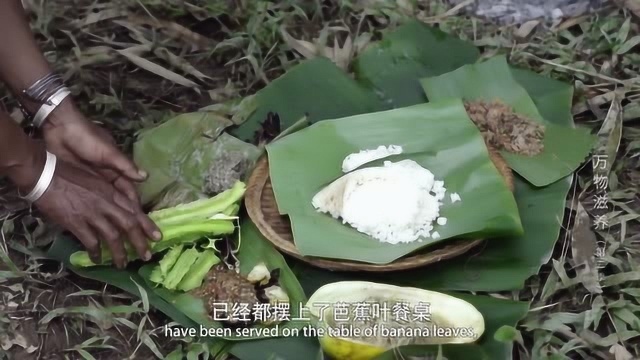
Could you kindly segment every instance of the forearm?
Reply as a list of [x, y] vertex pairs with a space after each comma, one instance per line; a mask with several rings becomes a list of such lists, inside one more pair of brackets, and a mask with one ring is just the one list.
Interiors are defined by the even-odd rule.
[[18, 125], [5, 113], [0, 110], [0, 177], [7, 177], [22, 191], [30, 191], [38, 180], [40, 173], [44, 167], [46, 153], [42, 145], [28, 137]]
[[[0, 80], [7, 84], [14, 94], [19, 95], [21, 91], [29, 87], [36, 81], [51, 71], [49, 64], [39, 48], [31, 30], [20, 0], [0, 0]], [[25, 106], [28, 110], [33, 111], [37, 104], [27, 104]]]

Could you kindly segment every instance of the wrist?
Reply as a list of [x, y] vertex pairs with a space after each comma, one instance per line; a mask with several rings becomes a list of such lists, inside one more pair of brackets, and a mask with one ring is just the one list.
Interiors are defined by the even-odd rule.
[[81, 114], [75, 105], [70, 97], [67, 97], [59, 106], [55, 108], [42, 124], [41, 130], [45, 132], [55, 128], [62, 127], [67, 123], [76, 119], [81, 118]]
[[38, 180], [44, 169], [46, 160], [46, 150], [44, 146], [33, 141], [33, 145], [28, 148], [28, 150], [20, 154], [16, 159], [13, 165], [8, 168], [8, 177], [21, 192], [26, 194], [34, 188]]

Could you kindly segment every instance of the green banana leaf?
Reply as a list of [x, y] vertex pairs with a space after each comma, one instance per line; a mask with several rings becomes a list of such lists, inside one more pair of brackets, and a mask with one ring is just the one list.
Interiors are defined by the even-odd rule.
[[[269, 112], [278, 113], [282, 130], [288, 128], [301, 118], [307, 116], [311, 122], [327, 119], [375, 111], [384, 109], [373, 91], [356, 83], [326, 58], [317, 58], [311, 61], [305, 61], [289, 70], [285, 75], [275, 80], [266, 87], [255, 94], [255, 110], [243, 124], [230, 130], [231, 134], [243, 140], [251, 141]], [[307, 101], [318, 94], [322, 94], [326, 98], [316, 103]], [[282, 103], [283, 98], [288, 100]], [[299, 86], [305, 83], [305, 87]]]
[[515, 112], [525, 115], [545, 126], [544, 149], [540, 154], [533, 156], [520, 155], [504, 151], [500, 152], [512, 169], [532, 184], [540, 187], [549, 185], [574, 172], [577, 168], [587, 157], [596, 139], [587, 129], [558, 125], [545, 120], [540, 114], [537, 108], [525, 89], [516, 82], [504, 56], [497, 56], [481, 63], [464, 66], [452, 72], [433, 77], [422, 79], [421, 82], [430, 101], [436, 101], [448, 98], [491, 101], [495, 99], [499, 99], [513, 108]]
[[[548, 262], [559, 234], [564, 216], [565, 200], [569, 190], [572, 176], [569, 176], [546, 187], [535, 187], [517, 175], [515, 179], [516, 191], [515, 195], [524, 230], [524, 235], [507, 237], [493, 240], [472, 256], [463, 256], [421, 269], [404, 272], [395, 272], [386, 276], [376, 274], [387, 282], [428, 288], [465, 291], [490, 291], [517, 290], [522, 288], [526, 279], [537, 273], [542, 265]], [[531, 90], [533, 100], [547, 120], [566, 126], [573, 126], [570, 110], [572, 87], [567, 84], [542, 76], [527, 70], [512, 69], [515, 77], [527, 91]], [[302, 269], [314, 270], [302, 264], [294, 267], [296, 274], [300, 277]], [[346, 277], [333, 277], [335, 281], [354, 278], [354, 274], [342, 274]], [[318, 102], [322, 97], [310, 97], [309, 102]], [[327, 276], [336, 274], [327, 271]], [[280, 101], [286, 104], [286, 97]]]
[[[303, 326], [308, 325], [308, 320], [303, 320], [300, 311], [306, 300], [304, 291], [281, 254], [272, 247], [265, 239], [255, 235], [257, 230], [254, 224], [246, 220], [241, 222], [240, 245], [237, 256], [240, 264], [240, 273], [245, 276], [259, 263], [264, 262], [269, 270], [280, 269], [280, 276], [279, 281], [280, 285], [290, 298], [290, 315], [291, 321], [286, 321], [276, 326], [266, 327], [278, 329], [278, 337], [300, 331]], [[149, 263], [139, 268], [139, 274], [146, 284], [154, 293], [187, 317], [192, 321], [196, 323], [198, 327], [217, 329], [222, 328], [222, 324], [209, 318], [207, 314], [203, 300], [188, 293], [170, 290], [156, 285], [149, 279], [152, 272], [157, 263]], [[239, 336], [242, 334], [232, 331], [221, 338], [229, 340], [251, 340], [271, 336], [271, 334], [260, 334], [254, 333], [250, 336]], [[255, 325], [254, 328], [266, 328], [262, 325]]]
[[[481, 252], [470, 257], [463, 256], [421, 270], [372, 276], [364, 274], [340, 273], [321, 270], [292, 259], [288, 260], [306, 290], [310, 286], [315, 288], [332, 281], [361, 279], [434, 289], [485, 291], [516, 290], [522, 288], [526, 279], [538, 272], [541, 265], [548, 262], [559, 234], [564, 214], [565, 199], [569, 191], [572, 175], [546, 187], [535, 187], [516, 175], [516, 197], [525, 232], [524, 236], [514, 236], [489, 242]], [[512, 73], [517, 82], [524, 87], [535, 103], [544, 119], [563, 126], [574, 126], [570, 110], [573, 90], [571, 85], [545, 77], [528, 70], [511, 68]], [[271, 354], [271, 358], [286, 359], [297, 359], [296, 354], [304, 353], [315, 358], [316, 348], [311, 340], [290, 338], [237, 343], [231, 351], [242, 360], [264, 359], [264, 354]], [[399, 69], [393, 73], [377, 78], [375, 71], [369, 72], [376, 81], [378, 88], [384, 89], [395, 84], [410, 83], [417, 80]], [[496, 342], [484, 347], [485, 354], [477, 357], [491, 359], [511, 359], [512, 344]], [[444, 346], [444, 352], [449, 360], [473, 358], [477, 349], [473, 346]], [[397, 52], [416, 51], [411, 48], [430, 49], [433, 44], [428, 41], [403, 42]], [[403, 106], [417, 104], [425, 92], [420, 88], [407, 86], [405, 96], [415, 101], [402, 103]], [[489, 323], [495, 318], [511, 313], [506, 308], [496, 307], [492, 309], [481, 310]], [[304, 100], [317, 104], [323, 102], [328, 108], [332, 103], [322, 101], [326, 94], [318, 93]], [[504, 324], [514, 326], [523, 316], [513, 313]], [[412, 347], [402, 352], [407, 356], [421, 354], [423, 349]], [[386, 38], [409, 27], [421, 27], [412, 23], [401, 27]], [[395, 64], [391, 61], [377, 65], [381, 68], [393, 68]], [[286, 97], [278, 100], [277, 104], [286, 105]], [[451, 56], [462, 55], [451, 50]], [[366, 83], [372, 83], [371, 79], [364, 79]], [[481, 307], [470, 299], [476, 306]]]
[[411, 21], [389, 33], [380, 41], [373, 44], [354, 61], [353, 68], [358, 83], [373, 87], [382, 100], [386, 107], [399, 108], [426, 102], [426, 98], [420, 83], [421, 78], [438, 75], [452, 71], [464, 65], [475, 62], [479, 57], [480, 53], [475, 46], [445, 33], [441, 30], [429, 27], [418, 21]]
[[197, 324], [180, 311], [157, 295], [152, 290], [138, 274], [136, 269], [142, 261], [138, 261], [130, 263], [127, 268], [122, 270], [109, 266], [84, 267], [86, 268], [75, 267], [68, 261], [71, 254], [77, 251], [84, 250], [78, 242], [66, 236], [60, 236], [55, 239], [51, 245], [44, 253], [47, 258], [58, 261], [64, 264], [66, 268], [80, 276], [114, 286], [135, 296], [142, 296], [140, 289], [144, 290], [148, 299], [150, 305], [163, 313], [174, 321], [185, 327], [193, 327]]
[[161, 202], [164, 207], [174, 205], [183, 201], [192, 201], [202, 196], [202, 194], [209, 193], [208, 178], [214, 181], [219, 189], [221, 184], [231, 186], [235, 180], [224, 173], [230, 173], [232, 167], [238, 163], [249, 169], [260, 154], [259, 149], [255, 146], [235, 138], [223, 132], [232, 122], [212, 111], [201, 111], [179, 115], [154, 128], [146, 130], [140, 133], [134, 145], [134, 162], [149, 173], [149, 178], [138, 187], [142, 202], [146, 204], [152, 201]]
[[[296, 246], [302, 255], [351, 260], [381, 264], [390, 262], [424, 247], [456, 237], [475, 238], [523, 234], [515, 200], [501, 175], [490, 159], [488, 151], [478, 129], [468, 117], [461, 100], [450, 100], [320, 122], [267, 145], [271, 178], [280, 213], [290, 216]], [[386, 159], [391, 160], [412, 159], [435, 174], [436, 178], [444, 180], [448, 193], [459, 193], [463, 201], [452, 204], [448, 196], [444, 199], [440, 214], [449, 220], [445, 226], [435, 225], [433, 229], [441, 235], [440, 239], [425, 238], [411, 243], [392, 244], [380, 242], [331, 217], [315, 210], [311, 204], [312, 197], [324, 186], [341, 176], [341, 161], [351, 153], [391, 144], [403, 146], [403, 154]], [[384, 160], [369, 163], [376, 164]]]
[[[560, 232], [565, 212], [566, 199], [571, 187], [573, 175], [570, 175], [552, 184], [542, 188], [534, 186], [517, 175], [515, 179], [516, 197], [524, 229], [524, 235], [504, 238], [487, 243], [480, 253], [469, 258], [463, 257], [450, 260], [405, 276], [413, 276], [417, 279], [412, 285], [453, 290], [486, 291], [518, 290], [523, 287], [527, 278], [538, 273], [541, 266], [549, 261]], [[573, 93], [573, 86], [522, 69], [512, 69], [514, 75], [518, 81], [528, 92], [546, 120], [564, 126], [574, 126], [570, 110]]]

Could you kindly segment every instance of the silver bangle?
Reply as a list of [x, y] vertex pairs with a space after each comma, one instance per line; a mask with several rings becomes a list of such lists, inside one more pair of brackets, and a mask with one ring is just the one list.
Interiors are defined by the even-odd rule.
[[48, 117], [71, 93], [68, 88], [64, 87], [57, 91], [48, 99], [46, 103], [41, 106], [36, 113], [32, 121], [33, 125], [37, 128], [40, 128], [44, 122]]
[[40, 199], [42, 196], [48, 189], [53, 179], [55, 171], [57, 160], [56, 156], [52, 154], [47, 151], [46, 154], [47, 155], [45, 165], [43, 170], [38, 181], [35, 186], [30, 193], [25, 196], [24, 199], [31, 203], [33, 203]]

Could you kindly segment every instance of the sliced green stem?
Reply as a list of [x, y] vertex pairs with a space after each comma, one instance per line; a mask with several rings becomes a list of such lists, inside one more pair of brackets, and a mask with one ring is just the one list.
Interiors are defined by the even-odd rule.
[[185, 221], [192, 221], [198, 219], [206, 219], [224, 211], [231, 206], [240, 201], [246, 190], [246, 185], [242, 182], [236, 182], [233, 187], [211, 198], [198, 200], [187, 204], [181, 205], [166, 209], [156, 211], [149, 214], [149, 216], [159, 227], [170, 225], [180, 224]]

